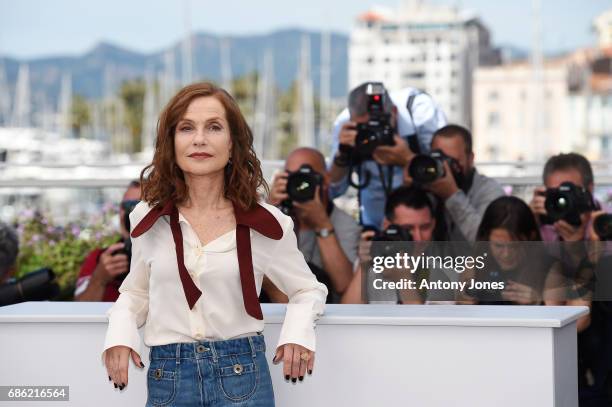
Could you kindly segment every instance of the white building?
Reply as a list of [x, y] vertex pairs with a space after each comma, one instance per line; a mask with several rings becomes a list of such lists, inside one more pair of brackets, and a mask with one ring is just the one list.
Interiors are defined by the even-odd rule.
[[603, 13], [594, 19], [594, 27], [597, 33], [598, 41], [598, 47], [603, 48], [612, 47], [612, 9]]
[[474, 148], [477, 161], [513, 161], [520, 160], [531, 161], [544, 160], [554, 154], [573, 151], [581, 153], [593, 160], [609, 159], [612, 155], [612, 68], [612, 49], [583, 49], [553, 60], [547, 60], [538, 72], [526, 61], [500, 66], [479, 68], [474, 75], [474, 101], [473, 122]]
[[470, 125], [472, 100], [472, 72], [478, 65], [495, 62], [497, 54], [490, 48], [489, 32], [474, 14], [463, 12], [453, 7], [429, 4], [417, 0], [403, 1], [399, 9], [375, 8], [358, 17], [351, 33], [349, 48], [349, 90], [366, 81], [382, 81], [389, 90], [395, 90], [408, 86], [420, 88], [431, 94], [443, 109], [451, 122]]
[[477, 161], [512, 161], [521, 160], [532, 161], [541, 160], [555, 152], [574, 150], [582, 141], [572, 136], [569, 124], [568, 83], [568, 73], [566, 67], [561, 64], [545, 64], [541, 72], [541, 79], [536, 79], [534, 72], [529, 63], [515, 63], [503, 66], [478, 68], [474, 76], [474, 100], [473, 123], [474, 149]]

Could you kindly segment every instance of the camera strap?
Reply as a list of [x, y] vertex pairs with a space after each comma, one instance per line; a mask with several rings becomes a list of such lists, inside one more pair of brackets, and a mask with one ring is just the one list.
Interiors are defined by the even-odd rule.
[[417, 89], [417, 92], [410, 95], [407, 100], [406, 107], [407, 110], [414, 128], [414, 133], [407, 136], [407, 140], [411, 151], [416, 154], [421, 154], [421, 149], [419, 143], [419, 135], [417, 126], [414, 120], [412, 109], [413, 103], [416, 96], [425, 93]]
[[[378, 171], [382, 186], [385, 193], [385, 198], [389, 196], [393, 188], [392, 182], [393, 180], [393, 175], [394, 167], [395, 166], [391, 165], [384, 167], [379, 163], [377, 162]], [[387, 168], [387, 178], [385, 181], [385, 176], [383, 168]]]

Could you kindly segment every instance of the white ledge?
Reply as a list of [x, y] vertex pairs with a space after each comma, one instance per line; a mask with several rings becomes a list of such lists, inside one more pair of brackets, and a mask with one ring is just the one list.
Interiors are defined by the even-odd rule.
[[[560, 328], [589, 313], [588, 307], [580, 306], [498, 306], [472, 305], [392, 305], [380, 304], [358, 305], [346, 305], [328, 304], [324, 315], [317, 323], [321, 325], [395, 325], [418, 326], [475, 326]], [[106, 312], [113, 303], [107, 302], [29, 302], [0, 307], [0, 323], [107, 323]], [[262, 304], [265, 321], [269, 324], [281, 324], [285, 313], [285, 304]]]

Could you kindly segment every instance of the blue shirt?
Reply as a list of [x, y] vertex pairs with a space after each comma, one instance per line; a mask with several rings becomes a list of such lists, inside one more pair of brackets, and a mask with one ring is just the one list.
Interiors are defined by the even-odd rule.
[[[398, 134], [408, 142], [408, 137], [416, 133], [421, 153], [429, 153], [433, 134], [438, 129], [446, 125], [447, 121], [443, 112], [429, 95], [414, 88], [404, 88], [389, 95], [398, 111], [397, 118], [397, 126]], [[371, 174], [369, 183], [360, 193], [362, 224], [375, 226], [380, 229], [384, 217], [385, 193], [380, 177], [377, 163], [373, 159], [362, 162], [359, 183], [363, 183], [365, 171], [369, 171]], [[349, 110], [346, 108], [339, 114], [334, 123], [332, 134], [331, 156], [334, 157], [338, 149], [339, 143], [339, 133], [343, 124], [350, 120]], [[329, 192], [330, 198], [333, 199], [345, 193], [349, 185], [347, 176], [337, 182], [330, 183]], [[393, 166], [392, 189], [396, 188], [403, 184], [403, 167]], [[411, 108], [414, 124], [407, 109], [407, 103], [411, 95], [415, 95]], [[387, 183], [389, 167], [383, 165], [384, 178]]]

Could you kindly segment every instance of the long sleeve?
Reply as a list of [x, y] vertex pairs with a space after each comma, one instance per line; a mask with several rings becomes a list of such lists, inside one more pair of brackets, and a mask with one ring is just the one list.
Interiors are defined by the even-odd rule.
[[[138, 330], [145, 322], [148, 314], [149, 294], [149, 268], [143, 258], [143, 236], [132, 238], [132, 256], [130, 264], [130, 270], [119, 289], [120, 294], [117, 300], [106, 313], [109, 320], [102, 357], [104, 361], [104, 352], [113, 346], [122, 345], [129, 347], [135, 351], [142, 357], [141, 346], [141, 340]], [[140, 214], [142, 208], [136, 207], [130, 215], [130, 224], [134, 227], [144, 215]]]
[[427, 153], [430, 151], [433, 134], [439, 129], [447, 124], [446, 116], [436, 103], [431, 96], [425, 93], [420, 93], [415, 96], [412, 108], [412, 116], [414, 119], [414, 125], [417, 129], [419, 146], [422, 153]]
[[495, 180], [483, 176], [479, 174], [474, 175], [480, 180], [480, 184], [475, 181], [472, 187], [474, 190], [473, 194], [466, 195], [461, 189], [446, 200], [445, 206], [453, 221], [467, 241], [475, 241], [478, 228], [487, 207], [494, 199], [504, 195], [503, 189]]
[[280, 220], [283, 230], [283, 237], [277, 242], [265, 273], [268, 278], [282, 291], [288, 296], [289, 300], [283, 325], [281, 331], [278, 346], [288, 343], [293, 343], [301, 345], [310, 350], [315, 352], [315, 321], [323, 314], [328, 291], [325, 285], [317, 281], [306, 262], [303, 255], [298, 248], [296, 236], [293, 230], [293, 222], [290, 217], [283, 215]]
[[[333, 163], [333, 158], [336, 154], [339, 148], [339, 137], [340, 131], [343, 125], [350, 120], [349, 110], [346, 107], [337, 117], [333, 125], [332, 132], [332, 136], [330, 152], [330, 157], [332, 157], [327, 170], [330, 170]], [[330, 199], [333, 199], [344, 194], [348, 188], [349, 185], [348, 180], [348, 176], [345, 176], [336, 182], [330, 182], [329, 188], [329, 192]]]

